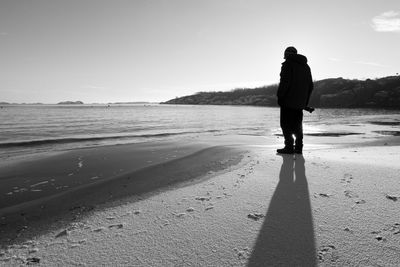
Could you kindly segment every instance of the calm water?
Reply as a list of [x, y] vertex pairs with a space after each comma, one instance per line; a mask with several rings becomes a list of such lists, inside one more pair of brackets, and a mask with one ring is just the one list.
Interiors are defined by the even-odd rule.
[[[178, 139], [185, 136], [211, 134], [225, 135], [227, 134], [268, 135], [272, 132], [279, 130], [279, 108], [237, 106], [210, 106], [156, 105], [121, 105], [108, 107], [104, 105], [75, 105], [71, 106], [51, 105], [16, 105], [14, 106], [6, 106], [0, 110], [0, 158], [8, 157], [23, 154], [104, 145], [141, 142], [156, 140]], [[340, 119], [352, 121], [358, 116], [392, 114], [399, 114], [399, 111], [392, 111], [359, 109], [322, 109], [311, 114], [305, 113], [304, 119], [308, 124], [317, 125]]]

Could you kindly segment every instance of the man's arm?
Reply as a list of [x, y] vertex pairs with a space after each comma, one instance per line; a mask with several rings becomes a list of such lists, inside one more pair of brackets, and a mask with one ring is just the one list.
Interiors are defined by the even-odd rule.
[[314, 88], [312, 77], [311, 70], [308, 66], [309, 74], [309, 82], [308, 95], [306, 105], [307, 106], [309, 105], [309, 101]]
[[286, 94], [289, 89], [291, 80], [291, 70], [289, 64], [288, 65], [285, 61], [282, 65], [281, 70], [280, 77], [280, 81], [277, 93], [278, 103], [281, 107], [281, 104]]

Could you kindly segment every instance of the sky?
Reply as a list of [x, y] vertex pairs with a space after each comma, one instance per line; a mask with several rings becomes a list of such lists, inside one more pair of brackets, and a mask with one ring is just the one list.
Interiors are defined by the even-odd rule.
[[69, 100], [96, 103], [144, 101], [158, 102], [203, 91], [218, 91], [244, 87], [248, 88], [278, 83], [284, 48], [295, 45], [299, 53], [307, 56], [314, 80], [340, 77], [352, 79], [372, 79], [400, 73], [400, 1], [396, 0], [258, 0], [75, 0], [0, 0], [0, 101], [15, 103], [55, 103]]

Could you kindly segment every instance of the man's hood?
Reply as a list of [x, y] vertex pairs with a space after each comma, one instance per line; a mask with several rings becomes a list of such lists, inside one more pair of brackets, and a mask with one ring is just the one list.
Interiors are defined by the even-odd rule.
[[298, 54], [291, 54], [287, 56], [286, 60], [289, 61], [295, 62], [299, 64], [305, 64], [303, 65], [307, 64], [307, 59], [304, 55]]

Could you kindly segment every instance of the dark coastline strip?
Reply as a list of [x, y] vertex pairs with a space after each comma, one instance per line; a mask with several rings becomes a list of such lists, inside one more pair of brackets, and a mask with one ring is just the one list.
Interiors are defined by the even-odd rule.
[[376, 125], [389, 126], [400, 126], [400, 121], [369, 121], [368, 123]]
[[383, 135], [396, 136], [400, 136], [400, 131], [392, 131], [388, 130], [386, 131], [374, 131], [372, 132], [377, 133]]
[[311, 136], [315, 136], [332, 137], [348, 136], [351, 135], [363, 135], [364, 133], [349, 132], [345, 133], [340, 133], [328, 132], [326, 133], [306, 133], [303, 135]]
[[190, 131], [186, 132], [164, 133], [153, 134], [133, 135], [110, 136], [106, 137], [94, 137], [72, 138], [61, 138], [47, 139], [43, 139], [24, 141], [14, 142], [0, 143], [0, 148], [21, 147], [37, 146], [51, 144], [59, 144], [74, 143], [92, 141], [110, 140], [121, 139], [140, 138], [163, 137], [190, 134], [202, 133], [206, 133], [219, 132], [219, 130], [209, 130], [205, 131]]
[[[323, 132], [319, 133], [304, 133], [305, 136], [309, 136], [324, 137], [337, 137], [353, 135], [362, 135], [365, 133], [347, 132]], [[275, 134], [275, 136], [283, 136], [283, 134], [277, 133], [279, 134]]]

